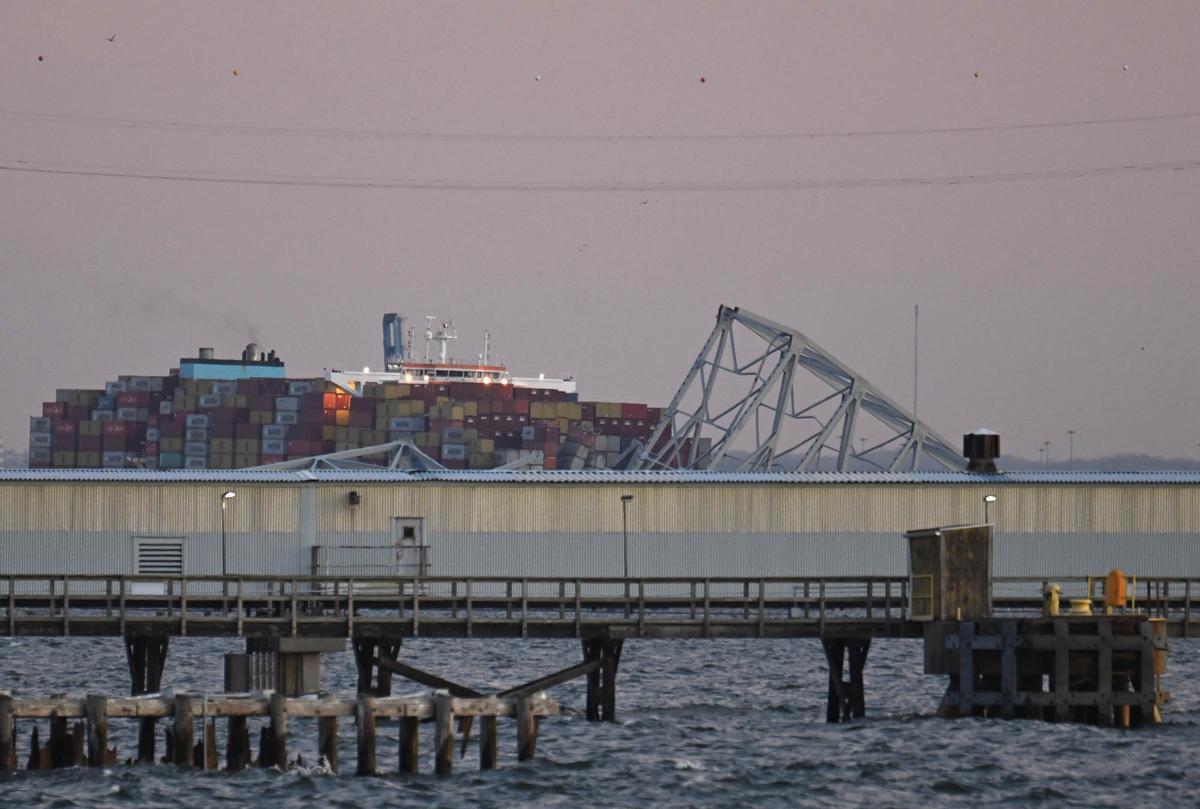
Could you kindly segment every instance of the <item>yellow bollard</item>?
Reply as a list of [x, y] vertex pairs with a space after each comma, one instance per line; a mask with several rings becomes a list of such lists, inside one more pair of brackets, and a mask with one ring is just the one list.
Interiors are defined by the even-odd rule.
[[1045, 588], [1043, 594], [1044, 599], [1043, 604], [1043, 613], [1045, 617], [1058, 617], [1060, 614], [1060, 597], [1061, 587], [1057, 584], [1048, 584]]
[[1067, 615], [1078, 616], [1088, 616], [1092, 615], [1092, 601], [1088, 598], [1080, 598], [1078, 599], [1070, 599], [1070, 607]]

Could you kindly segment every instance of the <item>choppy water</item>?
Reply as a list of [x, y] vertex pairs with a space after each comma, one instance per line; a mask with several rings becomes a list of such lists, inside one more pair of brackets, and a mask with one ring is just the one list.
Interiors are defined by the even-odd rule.
[[[382, 775], [371, 779], [353, 776], [354, 743], [351, 723], [340, 724], [343, 775], [253, 770], [238, 774], [181, 772], [170, 766], [121, 766], [100, 772], [82, 769], [0, 775], [0, 807], [201, 807], [209, 805], [292, 807], [463, 806], [492, 807], [537, 806], [793, 807], [798, 806], [1100, 806], [1197, 805], [1200, 793], [1195, 757], [1200, 748], [1200, 641], [1173, 641], [1165, 687], [1173, 693], [1164, 728], [1129, 731], [973, 719], [945, 721], [931, 717], [945, 680], [922, 675], [919, 641], [876, 641], [866, 667], [868, 719], [845, 726], [823, 723], [825, 674], [820, 644], [814, 641], [627, 641], [618, 678], [618, 724], [587, 723], [582, 716], [584, 694], [580, 682], [554, 689], [565, 715], [543, 720], [536, 761], [515, 762], [515, 729], [503, 720], [499, 725], [500, 769], [480, 774], [473, 748], [449, 778], [397, 776], [395, 726], [380, 725], [378, 759]], [[55, 691], [125, 693], [128, 686], [123, 647], [117, 639], [2, 639], [0, 643], [0, 686], [20, 695], [45, 695]], [[563, 667], [581, 656], [576, 642], [408, 640], [402, 656], [416, 665], [477, 687], [504, 688]], [[222, 652], [240, 650], [232, 640], [172, 639], [163, 686], [220, 691]], [[331, 691], [351, 693], [356, 682], [351, 654], [326, 656], [325, 685]], [[315, 722], [289, 720], [289, 753], [311, 759], [316, 747]], [[134, 722], [112, 719], [109, 736], [124, 758], [137, 746]], [[431, 731], [422, 728], [422, 769], [429, 774]], [[22, 758], [27, 754], [29, 724], [23, 722], [18, 746]], [[394, 693], [419, 693], [397, 679]]]

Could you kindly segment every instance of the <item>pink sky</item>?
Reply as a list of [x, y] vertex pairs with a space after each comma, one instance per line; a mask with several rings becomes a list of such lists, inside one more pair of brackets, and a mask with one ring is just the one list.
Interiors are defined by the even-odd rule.
[[[355, 3], [3, 3], [0, 17], [0, 167], [133, 169], [230, 178], [274, 176], [352, 181], [333, 188], [86, 177], [0, 171], [0, 420], [6, 446], [25, 447], [28, 417], [59, 387], [96, 387], [120, 373], [161, 374], [202, 344], [234, 356], [251, 336], [280, 352], [294, 376], [380, 363], [379, 316], [386, 311], [453, 318], [460, 326], [459, 356], [475, 354], [484, 328], [516, 373], [574, 374], [584, 398], [668, 401], [708, 333], [718, 304], [739, 305], [799, 328], [902, 402], [912, 402], [912, 304], [921, 304], [921, 417], [950, 439], [977, 425], [1001, 431], [1006, 453], [1034, 456], [1045, 439], [1062, 455], [1072, 428], [1079, 456], [1134, 451], [1195, 457], [1200, 229], [1200, 170], [1056, 173], [1200, 161], [1200, 5], [1193, 3]], [[1020, 173], [1035, 180], [908, 186], [895, 179]], [[812, 138], [808, 133], [907, 132]], [[362, 188], [368, 178], [403, 187]], [[1011, 127], [1086, 121], [1086, 126]], [[100, 119], [152, 122], [116, 127]]]

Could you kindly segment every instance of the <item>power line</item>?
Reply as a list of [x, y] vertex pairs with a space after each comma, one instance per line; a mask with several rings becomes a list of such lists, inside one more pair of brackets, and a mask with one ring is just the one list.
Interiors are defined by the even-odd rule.
[[450, 191], [569, 192], [710, 192], [817, 190], [922, 187], [1065, 180], [1142, 173], [1184, 172], [1200, 169], [1200, 159], [1172, 162], [1148, 163], [1001, 173], [868, 178], [709, 181], [554, 181], [440, 180], [436, 179], [328, 177], [265, 174], [255, 175], [197, 170], [168, 170], [149, 168], [0, 161], [0, 171], [31, 174], [221, 184], [298, 187]]
[[585, 134], [407, 131], [214, 124], [195, 122], [26, 112], [0, 109], [0, 118], [37, 123], [52, 123], [125, 129], [144, 129], [216, 134], [271, 135], [323, 138], [347, 138], [404, 141], [459, 142], [553, 142], [576, 143], [605, 142], [683, 142], [773, 141], [860, 138], [976, 133], [1069, 128], [1200, 119], [1200, 111], [1150, 115], [970, 126], [783, 132], [689, 134], [685, 133]]

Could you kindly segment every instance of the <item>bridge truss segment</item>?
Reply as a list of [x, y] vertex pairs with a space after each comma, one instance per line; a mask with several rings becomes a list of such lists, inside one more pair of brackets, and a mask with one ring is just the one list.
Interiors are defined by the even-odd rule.
[[766, 471], [774, 469], [915, 471], [930, 468], [963, 470], [966, 461], [951, 444], [861, 376], [800, 332], [743, 309], [720, 306], [714, 328], [642, 452], [629, 468], [646, 470], [687, 468], [715, 470]]

